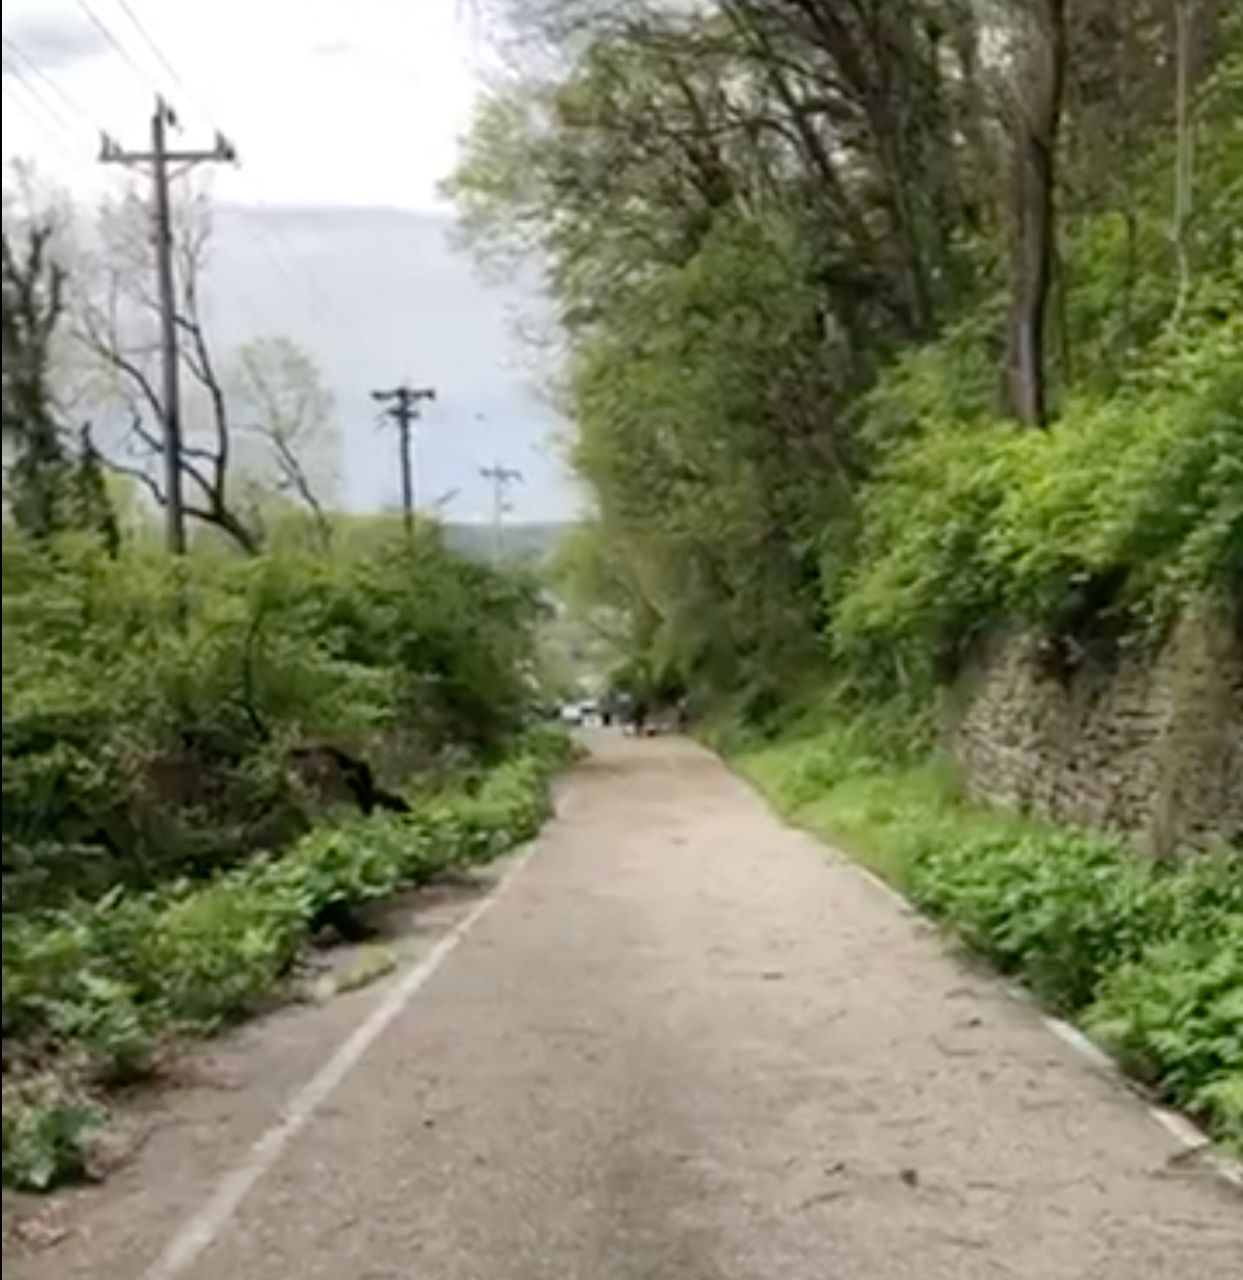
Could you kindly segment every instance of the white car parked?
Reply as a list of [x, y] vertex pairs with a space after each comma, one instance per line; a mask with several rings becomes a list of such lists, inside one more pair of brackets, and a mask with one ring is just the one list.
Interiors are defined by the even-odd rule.
[[560, 713], [560, 718], [564, 724], [588, 728], [598, 728], [602, 726], [603, 718], [597, 703], [593, 700], [586, 700], [579, 702], [570, 702], [562, 705]]

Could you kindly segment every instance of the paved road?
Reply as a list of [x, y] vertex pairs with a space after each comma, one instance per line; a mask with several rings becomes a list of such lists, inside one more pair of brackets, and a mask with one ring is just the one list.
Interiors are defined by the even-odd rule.
[[[1243, 1199], [1194, 1162], [1169, 1161], [1180, 1149], [1136, 1100], [1096, 1073], [992, 981], [952, 960], [929, 928], [804, 835], [785, 828], [708, 753], [677, 739], [637, 742], [602, 734], [565, 789], [562, 812], [528, 862], [258, 1181], [181, 1276], [195, 1280], [927, 1280], [985, 1277], [1236, 1280], [1243, 1272]], [[166, 1241], [149, 1240], [148, 1262]]]

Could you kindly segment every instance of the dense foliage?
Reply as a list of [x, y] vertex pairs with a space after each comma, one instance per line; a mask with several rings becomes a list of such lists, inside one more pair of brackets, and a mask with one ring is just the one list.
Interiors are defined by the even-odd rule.
[[788, 815], [824, 834], [847, 842], [974, 950], [1024, 982], [1046, 1006], [1080, 1021], [1162, 1096], [1198, 1114], [1221, 1138], [1243, 1149], [1243, 880], [1235, 857], [1225, 850], [1171, 866], [1138, 860], [1122, 840], [1101, 833], [1073, 830], [989, 811], [961, 800], [944, 774], [928, 764], [895, 765], [894, 723], [873, 715], [793, 726], [770, 740], [738, 734], [725, 742], [742, 767]]
[[138, 545], [110, 558], [93, 538], [64, 538], [49, 546], [9, 532], [4, 544], [4, 896], [6, 911], [73, 893], [97, 893], [118, 882], [141, 888], [173, 874], [196, 874], [291, 837], [304, 825], [306, 806], [286, 768], [288, 749], [325, 738], [374, 762], [386, 776], [402, 776], [453, 751], [488, 750], [520, 721], [530, 697], [525, 671], [532, 659], [536, 601], [531, 586], [444, 551], [434, 529], [423, 530], [411, 549], [393, 531], [340, 537], [332, 554], [277, 552], [249, 559], [203, 553], [178, 566]]
[[834, 605], [834, 640], [839, 656], [854, 669], [893, 683], [901, 671], [932, 677], [950, 670], [971, 637], [1006, 618], [1019, 618], [1055, 633], [1100, 622], [1108, 616], [1137, 632], [1167, 624], [1180, 607], [1201, 596], [1243, 602], [1243, 309], [1220, 318], [1208, 313], [1188, 322], [1169, 347], [1108, 397], [1086, 394], [1071, 402], [1055, 430], [1042, 434], [976, 417], [956, 419], [943, 410], [889, 456], [867, 487], [856, 560]]
[[[1203, 592], [1237, 601], [1243, 588], [1243, 253], [1236, 212], [1243, 195], [1243, 16], [1224, 5], [1190, 6], [1190, 42], [1177, 43], [1169, 5], [1033, 0], [1001, 8], [931, 0], [844, 4], [819, 0], [721, 0], [691, 9], [654, 3], [537, 5], [511, 0], [518, 76], [484, 105], [453, 185], [466, 233], [484, 258], [535, 251], [571, 346], [565, 396], [577, 428], [572, 458], [598, 497], [597, 525], [580, 536], [579, 572], [629, 625], [631, 652], [652, 672], [711, 698], [738, 693], [762, 708], [826, 659], [872, 689], [927, 688], [952, 669], [971, 638], [1004, 614], [1044, 626], [1157, 625]], [[1030, 156], [1046, 152], [1048, 173], [1032, 175]], [[1049, 136], [1030, 134], [1043, 113]]]
[[534, 834], [546, 813], [548, 775], [564, 756], [565, 739], [536, 731], [514, 742], [501, 762], [474, 781], [427, 798], [406, 815], [357, 817], [315, 830], [281, 855], [256, 859], [203, 882], [182, 880], [147, 894], [114, 891], [96, 901], [75, 903], [50, 913], [6, 919], [3, 940], [3, 1031], [7, 1058], [32, 1061], [39, 1071], [7, 1073], [4, 1106], [4, 1171], [6, 1181], [39, 1188], [82, 1171], [86, 1147], [101, 1118], [93, 1088], [137, 1079], [150, 1071], [160, 1046], [173, 1034], [204, 1034], [251, 1009], [286, 975], [315, 922], [332, 905], [356, 907], [442, 873], [490, 858]]

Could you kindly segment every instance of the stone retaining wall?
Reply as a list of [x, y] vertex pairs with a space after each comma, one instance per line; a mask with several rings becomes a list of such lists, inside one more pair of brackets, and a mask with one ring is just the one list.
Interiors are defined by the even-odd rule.
[[1056, 649], [1036, 635], [1016, 632], [994, 636], [979, 647], [958, 684], [951, 740], [972, 792], [1006, 806], [1123, 831], [1135, 837], [1143, 851], [1165, 857], [1181, 845], [1204, 845], [1221, 839], [1243, 852], [1243, 640], [1237, 620], [1206, 611], [1186, 615], [1161, 647], [1121, 644], [1104, 653], [1063, 645]]

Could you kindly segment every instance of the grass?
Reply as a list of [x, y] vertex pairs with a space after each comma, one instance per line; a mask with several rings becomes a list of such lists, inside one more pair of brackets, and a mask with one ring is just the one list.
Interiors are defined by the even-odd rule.
[[716, 736], [718, 746], [788, 820], [831, 843], [843, 845], [853, 857], [903, 892], [909, 890], [910, 853], [901, 834], [934, 818], [939, 820], [960, 801], [952, 771], [942, 762], [917, 750], [925, 737], [921, 725], [902, 733], [900, 719], [836, 718], [815, 702], [772, 737], [727, 728]]
[[834, 718], [820, 713], [767, 738], [748, 731], [721, 734], [722, 750], [788, 819], [839, 846], [903, 892], [959, 941], [1026, 985], [1045, 1006], [1075, 1021], [1166, 1100], [1191, 1112], [1228, 1147], [1243, 1152], [1243, 856], [1224, 849], [1162, 865], [1140, 858], [1119, 837], [990, 809], [965, 798], [948, 764], [920, 750], [918, 732], [905, 739], [885, 716]]

